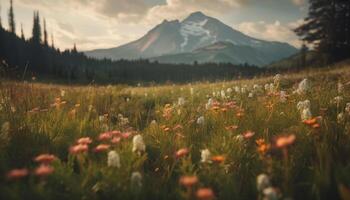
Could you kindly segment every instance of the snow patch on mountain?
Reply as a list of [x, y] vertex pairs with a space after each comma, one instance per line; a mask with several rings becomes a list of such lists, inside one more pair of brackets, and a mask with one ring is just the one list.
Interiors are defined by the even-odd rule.
[[182, 24], [180, 29], [180, 33], [182, 36], [184, 40], [184, 42], [180, 45], [181, 49], [182, 52], [184, 48], [188, 44], [189, 36], [191, 36], [200, 37], [200, 41], [203, 42], [214, 38], [215, 39], [211, 34], [209, 30], [205, 29], [204, 27], [208, 21], [208, 19], [203, 19], [205, 20], [197, 22], [193, 21], [187, 21], [187, 22]]

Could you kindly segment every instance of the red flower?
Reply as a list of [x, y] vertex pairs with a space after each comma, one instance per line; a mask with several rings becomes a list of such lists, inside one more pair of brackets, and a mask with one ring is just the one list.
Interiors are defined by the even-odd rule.
[[29, 174], [29, 171], [28, 170], [24, 168], [25, 169], [14, 169], [8, 172], [7, 174], [7, 178], [12, 180], [19, 179], [25, 177]]

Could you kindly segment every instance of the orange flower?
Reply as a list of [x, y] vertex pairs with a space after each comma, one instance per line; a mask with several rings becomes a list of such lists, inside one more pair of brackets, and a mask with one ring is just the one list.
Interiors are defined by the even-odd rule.
[[180, 184], [186, 187], [191, 187], [195, 185], [197, 182], [198, 184], [198, 180], [197, 176], [182, 176], [179, 181]]
[[201, 188], [197, 190], [196, 195], [197, 199], [202, 200], [211, 200], [215, 198], [215, 196], [211, 188]]
[[177, 157], [175, 158], [180, 158], [185, 156], [189, 154], [189, 149], [187, 148], [182, 148], [178, 150], [175, 155]]
[[54, 172], [54, 168], [48, 165], [42, 165], [44, 164], [40, 165], [37, 169], [36, 167], [35, 174], [36, 175], [42, 177], [48, 176], [49, 175], [53, 173]]
[[34, 161], [37, 162], [45, 164], [48, 164], [57, 159], [56, 156], [55, 156], [51, 154], [42, 154], [40, 155], [36, 157], [35, 157]]
[[317, 123], [317, 118], [315, 117], [316, 118], [307, 119], [309, 120], [304, 120], [303, 123], [305, 123], [307, 125], [315, 125], [313, 124]]
[[29, 171], [28, 170], [24, 168], [25, 169], [14, 169], [8, 172], [7, 174], [7, 178], [11, 180], [19, 179], [25, 177], [29, 174]]
[[88, 150], [88, 145], [86, 144], [77, 144], [79, 145], [75, 145], [69, 148], [71, 149], [69, 150], [71, 154], [75, 154], [87, 152]]
[[277, 139], [276, 144], [277, 147], [279, 148], [283, 148], [288, 146], [294, 143], [296, 138], [297, 137], [293, 134], [286, 136], [281, 136]]
[[216, 163], [220, 163], [219, 164], [224, 162], [226, 158], [224, 157], [226, 156], [219, 155], [218, 156], [214, 156], [210, 159], [214, 162]]
[[102, 152], [108, 150], [110, 147], [110, 145], [106, 144], [102, 144], [98, 145], [97, 147], [95, 147], [94, 151], [97, 152]]
[[243, 112], [239, 112], [235, 115], [239, 118], [240, 118], [244, 116], [244, 113]]
[[78, 144], [91, 144], [92, 143], [92, 139], [89, 137], [81, 137], [83, 138], [79, 138], [77, 141]]

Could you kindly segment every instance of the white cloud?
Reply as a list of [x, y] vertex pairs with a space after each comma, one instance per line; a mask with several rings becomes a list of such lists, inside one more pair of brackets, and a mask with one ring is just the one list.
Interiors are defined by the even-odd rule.
[[277, 20], [273, 23], [267, 23], [263, 21], [257, 22], [244, 22], [239, 24], [238, 26], [238, 30], [248, 35], [253, 37], [271, 41], [278, 41], [285, 42], [289, 43], [294, 46], [299, 47], [301, 46], [301, 42], [293, 31], [294, 27], [295, 28], [302, 23], [302, 20], [300, 20], [283, 25], [280, 23], [281, 22]]
[[305, 4], [305, 0], [292, 0], [293, 3], [298, 6], [303, 6]]

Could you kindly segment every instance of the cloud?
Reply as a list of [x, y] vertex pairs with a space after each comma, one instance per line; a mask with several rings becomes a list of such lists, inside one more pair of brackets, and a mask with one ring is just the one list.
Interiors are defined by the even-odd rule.
[[303, 22], [303, 20], [299, 20], [283, 25], [280, 23], [281, 22], [277, 20], [273, 23], [267, 23], [263, 21], [257, 22], [243, 22], [238, 25], [238, 30], [250, 36], [266, 40], [273, 41], [278, 41], [285, 42], [289, 43], [294, 46], [299, 47], [301, 46], [301, 42], [293, 31], [294, 27], [295, 28]]
[[146, 17], [146, 21], [151, 22], [157, 19], [177, 19], [182, 18], [188, 15], [189, 13], [197, 11], [202, 11], [210, 15], [221, 15], [226, 12], [230, 11], [243, 5], [249, 1], [247, 0], [167, 0], [164, 5], [157, 5], [149, 9], [148, 13]]
[[292, 0], [293, 4], [295, 4], [297, 6], [303, 6], [305, 4], [305, 0]]

